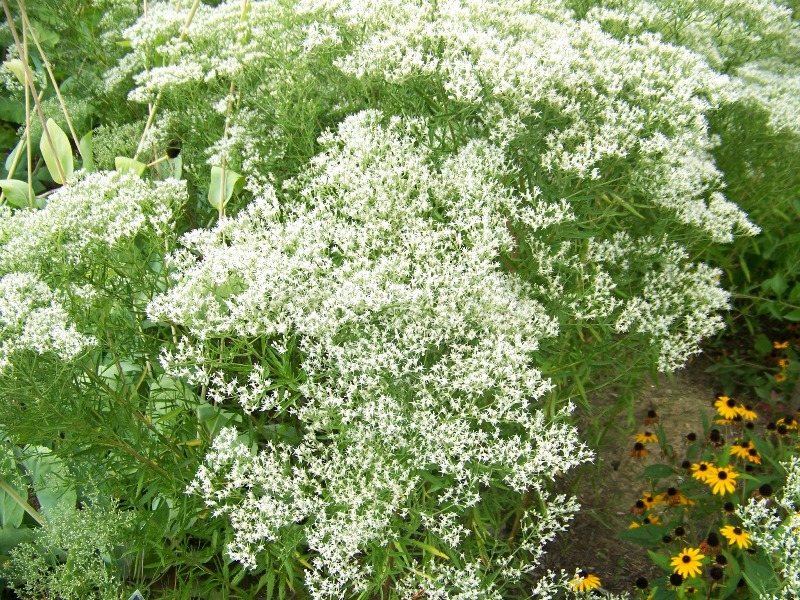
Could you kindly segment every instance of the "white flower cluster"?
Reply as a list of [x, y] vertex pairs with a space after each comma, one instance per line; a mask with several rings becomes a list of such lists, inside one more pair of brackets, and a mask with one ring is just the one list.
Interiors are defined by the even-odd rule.
[[0, 220], [0, 273], [29, 268], [32, 263], [42, 265], [52, 262], [73, 266], [88, 264], [91, 254], [102, 255], [132, 239], [146, 227], [162, 238], [171, 232], [176, 210], [186, 199], [185, 182], [169, 180], [152, 185], [132, 174], [121, 175], [117, 172], [99, 172], [77, 177], [51, 195], [45, 208], [38, 211], [18, 211], [12, 214], [5, 212]]
[[620, 258], [627, 263], [650, 264], [652, 269], [641, 274], [641, 291], [626, 300], [614, 323], [617, 332], [635, 331], [648, 336], [659, 348], [659, 371], [671, 371], [682, 367], [690, 356], [700, 352], [702, 340], [720, 331], [725, 325], [719, 312], [728, 308], [729, 294], [718, 285], [722, 272], [701, 263], [690, 263], [686, 252], [680, 245], [647, 237], [634, 240], [621, 231], [613, 240], [590, 244], [590, 264], [604, 264], [607, 260], [611, 266]]
[[800, 65], [787, 63], [780, 60], [772, 59], [748, 63], [737, 70], [740, 97], [753, 102], [768, 112], [770, 126], [777, 130], [786, 129], [796, 135], [800, 135]]
[[800, 597], [800, 457], [795, 456], [787, 463], [781, 463], [787, 474], [787, 481], [779, 496], [775, 499], [784, 512], [783, 518], [774, 503], [767, 499], [751, 499], [749, 503], [737, 508], [737, 513], [742, 519], [742, 526], [751, 536], [754, 542], [768, 554], [782, 579], [782, 585], [778, 595], [773, 596], [767, 600], [780, 598], [789, 599]]
[[[552, 388], [532, 362], [541, 338], [557, 334], [557, 326], [518, 278], [503, 272], [494, 259], [500, 250], [512, 246], [504, 214], [518, 211], [541, 223], [531, 212], [539, 208], [552, 220], [562, 205], [511, 192], [496, 180], [505, 170], [501, 155], [489, 143], [473, 142], [436, 168], [421, 141], [427, 134], [424, 121], [384, 117], [372, 110], [347, 118], [336, 132], [322, 136], [324, 151], [313, 160], [308, 171], [286, 186], [286, 197], [279, 207], [273, 197], [257, 198], [237, 219], [223, 219], [216, 230], [189, 233], [183, 240], [190, 252], [175, 255], [175, 285], [149, 305], [150, 318], [171, 321], [186, 327], [199, 348], [213, 360], [217, 337], [254, 336], [283, 340], [296, 335], [308, 381], [301, 387], [302, 399], [288, 409], [301, 425], [302, 442], [296, 448], [280, 442], [255, 454], [230, 431], [218, 439], [194, 486], [218, 512], [229, 514], [237, 534], [228, 551], [244, 564], [253, 565], [257, 551], [290, 524], [309, 519], [304, 533], [314, 555], [314, 572], [306, 579], [316, 597], [343, 597], [363, 587], [368, 574], [356, 558], [372, 543], [386, 544], [399, 520], [415, 510], [412, 499], [423, 472], [434, 470], [451, 485], [440, 492], [440, 524], [480, 501], [479, 487], [497, 480], [521, 492], [591, 458], [571, 427], [552, 422], [532, 404]], [[244, 390], [245, 408], [277, 408], [265, 393], [267, 383], [257, 374], [245, 385], [214, 377], [210, 386], [219, 397]], [[553, 514], [549, 528], [556, 529], [561, 515]], [[432, 520], [430, 533], [443, 529]], [[464, 536], [444, 536], [454, 544]]]
[[[5, 206], [0, 213], [0, 274], [3, 284], [0, 288], [0, 303], [3, 307], [2, 329], [3, 347], [1, 364], [8, 366], [9, 357], [18, 350], [27, 349], [42, 353], [51, 351], [64, 360], [72, 360], [94, 342], [93, 338], [80, 332], [80, 324], [86, 321], [85, 308], [97, 300], [102, 291], [94, 285], [91, 268], [100, 269], [139, 234], [146, 230], [165, 240], [171, 235], [175, 212], [186, 199], [185, 183], [171, 180], [152, 185], [135, 176], [103, 172], [79, 175], [50, 195], [45, 209], [12, 211]], [[80, 280], [70, 279], [73, 273], [80, 273]], [[135, 262], [133, 254], [127, 260]]]
[[731, 94], [728, 79], [711, 69], [702, 57], [684, 48], [665, 43], [656, 35], [644, 33], [636, 38], [616, 39], [604, 32], [597, 21], [574, 21], [567, 10], [552, 3], [532, 11], [522, 3], [502, 1], [449, 1], [432, 3], [309, 1], [300, 3], [300, 10], [330, 21], [348, 32], [349, 39], [363, 40], [348, 54], [336, 62], [343, 71], [355, 77], [395, 84], [432, 78], [440, 83], [448, 100], [471, 105], [490, 129], [500, 115], [495, 102], [502, 103], [506, 114], [522, 118], [529, 133], [544, 140], [540, 152], [541, 167], [553, 177], [566, 176], [597, 181], [625, 164], [632, 171], [618, 176], [629, 181], [631, 193], [642, 196], [649, 204], [672, 211], [681, 222], [703, 229], [717, 241], [730, 241], [735, 230], [754, 234], [755, 229], [735, 205], [724, 202], [720, 193], [721, 177], [709, 152], [713, 145], [707, 131], [705, 113]]
[[601, 22], [606, 29], [620, 36], [636, 36], [646, 31], [659, 33], [668, 42], [687, 47], [703, 55], [715, 69], [724, 70], [757, 58], [785, 52], [785, 39], [797, 32], [797, 25], [792, 19], [792, 10], [781, 3], [770, 0], [675, 0], [602, 0], [599, 5], [589, 10], [588, 18]]
[[32, 351], [41, 354], [52, 352], [65, 361], [74, 359], [95, 343], [93, 339], [78, 332], [63, 306], [63, 298], [55, 292], [34, 273], [14, 272], [0, 278], [0, 373], [11, 365], [11, 359], [15, 354], [27, 351]]

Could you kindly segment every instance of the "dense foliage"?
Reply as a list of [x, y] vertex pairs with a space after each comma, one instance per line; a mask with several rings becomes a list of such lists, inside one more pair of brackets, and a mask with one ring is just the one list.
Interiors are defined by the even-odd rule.
[[[752, 301], [760, 291], [777, 293], [773, 316], [794, 318], [796, 268], [784, 269], [781, 233], [797, 212], [798, 75], [800, 31], [792, 8], [765, 0], [682, 2], [459, 0], [233, 0], [226, 2], [95, 0], [4, 4], [6, 61], [0, 71], [2, 140], [7, 146], [0, 225], [0, 429], [2, 464], [0, 551], [8, 557], [2, 574], [20, 597], [119, 598], [138, 588], [153, 597], [472, 598], [551, 597], [588, 589], [584, 574], [543, 572], [545, 546], [564, 530], [579, 504], [555, 486], [561, 474], [593, 459], [588, 443], [605, 427], [588, 395], [604, 387], [619, 390], [622, 409], [646, 372], [677, 370], [723, 327], [731, 297], [722, 280]], [[749, 243], [769, 245], [762, 265], [785, 278], [780, 287], [749, 257]], [[573, 418], [578, 406], [596, 425], [580, 433]], [[780, 148], [768, 162], [759, 149]]]

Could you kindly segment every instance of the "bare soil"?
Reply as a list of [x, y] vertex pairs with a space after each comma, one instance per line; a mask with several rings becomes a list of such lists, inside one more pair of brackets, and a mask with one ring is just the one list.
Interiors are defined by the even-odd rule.
[[[667, 443], [678, 451], [685, 445], [685, 436], [692, 431], [702, 436], [702, 414], [713, 417], [714, 381], [705, 371], [708, 363], [700, 358], [682, 371], [645, 384], [634, 404], [634, 425], [629, 427], [624, 414], [618, 417], [619, 422], [604, 439], [600, 448], [595, 448], [596, 456], [594, 465], [587, 465], [576, 477], [569, 489], [580, 501], [582, 509], [575, 517], [568, 532], [559, 536], [550, 548], [544, 567], [558, 571], [563, 569], [569, 573], [582, 569], [597, 575], [601, 581], [603, 589], [613, 593], [631, 592], [638, 577], [654, 578], [660, 573], [641, 546], [616, 539], [617, 534], [627, 529], [632, 520], [631, 508], [647, 488], [647, 482], [640, 477], [648, 465], [664, 462], [657, 444], [647, 444], [650, 454], [643, 458], [631, 457], [635, 433], [654, 432], [658, 425], [643, 423], [649, 410], [655, 410], [665, 434]], [[613, 398], [601, 398], [597, 402], [612, 402]]]

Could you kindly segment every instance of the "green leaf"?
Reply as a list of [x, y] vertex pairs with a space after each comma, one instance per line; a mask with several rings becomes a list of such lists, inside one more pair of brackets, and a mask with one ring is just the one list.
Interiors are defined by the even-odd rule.
[[617, 534], [616, 537], [621, 540], [628, 541], [647, 547], [654, 546], [658, 544], [664, 536], [670, 531], [669, 527], [662, 525], [644, 525], [639, 527], [626, 530]]
[[14, 179], [6, 179], [4, 180], [0, 180], [0, 187], [5, 195], [7, 202], [11, 205], [18, 208], [29, 207], [28, 183]]
[[92, 172], [96, 170], [93, 159], [93, 154], [92, 131], [90, 131], [79, 141], [79, 149], [83, 162], [83, 168], [87, 171]]
[[768, 337], [763, 334], [759, 334], [755, 341], [754, 347], [757, 353], [763, 356], [767, 355], [772, 353], [773, 349], [773, 343]]
[[[40, 149], [51, 177], [55, 182], [63, 185], [73, 172], [73, 161], [72, 152], [68, 137], [52, 118], [47, 121], [45, 130], [40, 141]], [[49, 132], [52, 143], [52, 147], [46, 133]], [[59, 170], [59, 164], [62, 170]]]
[[19, 141], [14, 148], [7, 157], [4, 165], [6, 172], [10, 172], [11, 165], [14, 161], [17, 154], [18, 153], [23, 151], [25, 144], [24, 138], [19, 140]]
[[[0, 488], [0, 526], [4, 529], [15, 528], [21, 525], [25, 512], [23, 507], [8, 493], [4, 490]], [[23, 498], [27, 498], [27, 489], [23, 489], [19, 486], [13, 484], [6, 479], [9, 486], [16, 491]]]
[[33, 487], [41, 507], [41, 511], [49, 518], [52, 510], [62, 504], [74, 509], [77, 501], [77, 494], [74, 486], [66, 483], [65, 479], [68, 474], [67, 468], [62, 459], [52, 454], [51, 449], [41, 446], [32, 448], [33, 452], [22, 462], [30, 474]]
[[781, 273], [777, 273], [776, 275], [764, 281], [761, 286], [763, 291], [773, 291], [777, 296], [781, 296], [785, 292], [788, 287], [786, 280]]
[[245, 181], [243, 176], [229, 169], [225, 169], [214, 166], [211, 170], [211, 175], [208, 196], [209, 203], [215, 208], [219, 210], [221, 206], [224, 207], [235, 192], [239, 191], [244, 187]]
[[674, 475], [674, 471], [672, 467], [664, 464], [654, 464], [645, 468], [644, 472], [642, 473], [641, 478], [654, 480], [668, 477]]
[[800, 309], [795, 309], [784, 315], [784, 319], [795, 322], [800, 321]]
[[143, 174], [147, 166], [146, 164], [140, 162], [130, 158], [119, 156], [115, 158], [115, 167], [118, 172], [123, 173], [133, 173], [139, 176]]
[[768, 563], [764, 557], [760, 555], [755, 561], [746, 554], [743, 555], [744, 563], [744, 568], [742, 574], [746, 582], [752, 591], [760, 597], [773, 595], [780, 588], [780, 583], [774, 570]]
[[182, 173], [182, 158], [180, 154], [175, 158], [160, 162], [156, 166], [159, 175], [163, 180], [171, 177], [180, 180]]
[[25, 109], [24, 104], [20, 101], [2, 97], [0, 97], [0, 120], [10, 123], [21, 124], [25, 122]]
[[24, 87], [25, 84], [25, 70], [23, 62], [19, 59], [12, 59], [4, 62], [3, 64], [18, 80]]
[[0, 529], [0, 554], [6, 555], [13, 548], [21, 543], [32, 541], [35, 536], [35, 531], [27, 527], [22, 527], [20, 528], [4, 528]]
[[667, 572], [672, 572], [671, 561], [670, 556], [658, 553], [648, 549], [648, 554], [652, 562], [654, 563], [662, 569]]

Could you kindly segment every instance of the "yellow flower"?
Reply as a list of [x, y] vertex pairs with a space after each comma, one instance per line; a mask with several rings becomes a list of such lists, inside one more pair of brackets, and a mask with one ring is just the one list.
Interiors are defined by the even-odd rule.
[[730, 455], [739, 458], [749, 459], [748, 454], [751, 448], [753, 448], [750, 441], [743, 441], [737, 440], [736, 443], [731, 446], [730, 451]]
[[704, 461], [699, 463], [695, 463], [691, 465], [692, 477], [702, 482], [706, 482], [712, 471], [715, 467], [711, 463]]
[[701, 573], [700, 567], [705, 556], [697, 549], [691, 548], [686, 548], [672, 559], [670, 564], [678, 574], [685, 578], [693, 577]]
[[789, 342], [787, 341], [782, 342], [774, 341], [773, 344], [773, 348], [776, 349], [785, 349], [789, 347]]
[[658, 437], [654, 434], [650, 432], [646, 431], [647, 432], [635, 434], [634, 438], [636, 442], [645, 443], [653, 443], [658, 441]]
[[785, 369], [789, 366], [789, 361], [786, 357], [782, 357], [778, 359], [777, 363], [780, 368]]
[[600, 587], [601, 583], [599, 577], [582, 570], [576, 576], [570, 583], [570, 587], [575, 591], [583, 592], [584, 591], [588, 591]]
[[751, 406], [747, 405], [740, 405], [735, 408], [740, 415], [744, 420], [754, 421], [758, 419], [758, 416], [756, 412], [752, 410]]
[[728, 541], [731, 545], [736, 544], [741, 549], [747, 549], [751, 544], [750, 539], [750, 535], [742, 530], [741, 528], [729, 525], [719, 529], [722, 534]]
[[736, 479], [739, 474], [729, 466], [718, 468], [713, 467], [709, 469], [710, 473], [705, 482], [712, 487], [713, 494], [724, 494], [733, 492], [736, 487]]
[[735, 400], [727, 396], [716, 396], [716, 401], [714, 405], [719, 415], [723, 417], [723, 419], [732, 419], [737, 416], [738, 413]]
[[781, 371], [779, 372], [774, 374], [774, 377], [777, 382], [782, 383], [780, 382], [785, 382], [787, 378], [785, 372]]

